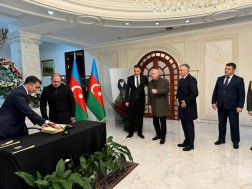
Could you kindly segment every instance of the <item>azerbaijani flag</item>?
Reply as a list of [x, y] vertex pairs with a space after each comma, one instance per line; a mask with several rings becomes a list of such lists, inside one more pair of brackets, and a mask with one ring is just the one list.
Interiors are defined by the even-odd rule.
[[99, 121], [105, 118], [106, 115], [102, 95], [99, 79], [97, 71], [95, 59], [93, 61], [91, 74], [89, 83], [87, 101], [87, 105], [90, 110], [96, 117]]
[[69, 85], [73, 93], [75, 99], [76, 105], [75, 120], [77, 121], [82, 120], [86, 120], [88, 119], [87, 110], [83, 93], [81, 86], [80, 79], [77, 66], [76, 60], [75, 56], [74, 59], [71, 76], [70, 80], [70, 84]]

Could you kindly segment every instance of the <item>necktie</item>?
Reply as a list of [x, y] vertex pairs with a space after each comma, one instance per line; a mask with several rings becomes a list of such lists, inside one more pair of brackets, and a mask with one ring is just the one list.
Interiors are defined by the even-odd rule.
[[139, 86], [139, 82], [138, 77], [136, 77], [137, 81], [137, 89]]
[[183, 78], [181, 78], [181, 83], [182, 85], [185, 79]]
[[224, 86], [224, 90], [228, 85], [228, 81], [230, 77], [228, 76], [226, 76], [226, 78], [225, 82], [223, 86]]

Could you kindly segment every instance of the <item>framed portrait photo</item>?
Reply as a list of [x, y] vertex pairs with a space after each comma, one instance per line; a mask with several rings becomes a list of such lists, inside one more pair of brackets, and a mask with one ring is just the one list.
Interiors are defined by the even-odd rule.
[[49, 59], [51, 60], [42, 60], [41, 62], [42, 72], [42, 76], [50, 76], [54, 74], [54, 63], [53, 59]]

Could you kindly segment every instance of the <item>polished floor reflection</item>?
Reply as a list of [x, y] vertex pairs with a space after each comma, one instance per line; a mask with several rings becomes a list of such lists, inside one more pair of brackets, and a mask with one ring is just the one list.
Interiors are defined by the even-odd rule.
[[[250, 148], [252, 145], [252, 127], [240, 126], [241, 140], [239, 149], [234, 149], [230, 137], [229, 125], [227, 132], [226, 143], [218, 146], [213, 144], [217, 140], [218, 132], [217, 124], [203, 123], [195, 123], [196, 138], [195, 143], [195, 149], [188, 152], [182, 151], [182, 148], [177, 147], [177, 144], [182, 142], [184, 138], [182, 129], [179, 121], [167, 120], [167, 132], [165, 144], [160, 145], [159, 140], [153, 141], [152, 139], [155, 135], [152, 119], [148, 118], [144, 119], [143, 133], [146, 139], [139, 138], [136, 133], [131, 139], [127, 140], [125, 136], [129, 135], [120, 127], [115, 126], [114, 116], [107, 116], [107, 136], [113, 136], [115, 141], [128, 147], [131, 152], [135, 162], [139, 164], [129, 175], [116, 185], [115, 189], [252, 189], [252, 152]], [[26, 121], [27, 125], [32, 125], [28, 118]], [[39, 111], [36, 107], [35, 111], [39, 113]]]
[[195, 149], [188, 152], [182, 151], [182, 148], [177, 147], [177, 144], [183, 141], [183, 132], [179, 121], [167, 121], [168, 128], [167, 129], [166, 144], [160, 145], [158, 140], [153, 142], [152, 139], [155, 135], [154, 129], [152, 123], [152, 119], [144, 119], [144, 126], [143, 133], [146, 139], [142, 139], [135, 134], [130, 140], [126, 139], [127, 133], [120, 127], [115, 127], [114, 119], [112, 118], [107, 120], [107, 136], [113, 135], [115, 141], [127, 146], [130, 150], [133, 156], [135, 162], [139, 163], [138, 167], [134, 169], [131, 173], [116, 186], [115, 189], [203, 189], [252, 189], [252, 152], [250, 148], [252, 144], [252, 127], [240, 127], [241, 136], [240, 149], [233, 149], [233, 145], [230, 138], [230, 133], [228, 130], [225, 144], [217, 146], [213, 144], [217, 139], [217, 125], [206, 123], [196, 123], [196, 132]]

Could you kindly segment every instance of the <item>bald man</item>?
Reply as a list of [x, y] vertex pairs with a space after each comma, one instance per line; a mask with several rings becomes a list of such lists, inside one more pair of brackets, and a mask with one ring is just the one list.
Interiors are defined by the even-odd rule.
[[[46, 119], [50, 119], [52, 121], [56, 123], [60, 123], [64, 124], [74, 122], [75, 118], [75, 114], [76, 106], [73, 94], [71, 90], [68, 85], [63, 84], [62, 81], [61, 76], [57, 73], [56, 73], [51, 76], [51, 84], [43, 89], [40, 102], [40, 109], [42, 117]], [[47, 110], [47, 102], [49, 106], [49, 115], [48, 117]]]

